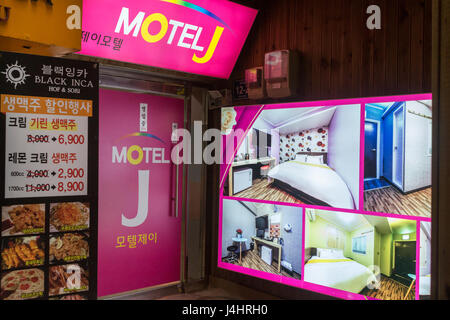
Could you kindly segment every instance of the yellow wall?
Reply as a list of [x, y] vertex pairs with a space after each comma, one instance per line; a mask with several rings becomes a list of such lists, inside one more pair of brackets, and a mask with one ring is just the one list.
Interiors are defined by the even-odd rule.
[[[405, 234], [409, 234], [409, 237], [410, 236], [408, 240], [404, 240], [405, 241], [416, 240], [416, 232], [411, 232], [413, 233], [407, 233]], [[401, 234], [395, 233], [393, 239], [393, 240], [402, 241], [402, 236], [406, 233]]]
[[[51, 55], [59, 53], [62, 54], [79, 51], [81, 48], [81, 29], [75, 29], [69, 30], [66, 23], [69, 16], [66, 11], [69, 5], [77, 5], [82, 11], [82, 0], [52, 0], [53, 6], [48, 4], [43, 0], [34, 1], [28, 0], [0, 0], [0, 6], [3, 11], [5, 7], [10, 8], [8, 20], [0, 22], [0, 50], [36, 54], [46, 54]], [[32, 47], [28, 50], [22, 46]]]
[[367, 236], [366, 253], [364, 254], [355, 253], [351, 251], [351, 258], [364, 266], [368, 267], [374, 264], [374, 230], [375, 230], [373, 226], [366, 226], [361, 228], [360, 228], [350, 234], [350, 239], [361, 236]]
[[[333, 224], [323, 219], [316, 215], [316, 219], [314, 222], [310, 222], [307, 216], [305, 247], [307, 248], [311, 247], [318, 248], [336, 248], [343, 249], [344, 255], [347, 257], [351, 257], [351, 241], [350, 236], [348, 232]], [[331, 229], [335, 229], [339, 233], [339, 237], [340, 241], [336, 246], [329, 246], [328, 239], [328, 235]]]
[[308, 215], [309, 210], [306, 209], [305, 216], [305, 248], [309, 248], [313, 246], [310, 245], [309, 236], [310, 235], [309, 228], [310, 224], [309, 213]]
[[381, 256], [381, 235], [375, 228], [374, 233], [374, 265], [376, 265], [380, 266]]
[[392, 261], [393, 243], [393, 236], [390, 232], [389, 234], [385, 234], [381, 236], [380, 261], [380, 269], [381, 273], [389, 277], [391, 276], [392, 270], [391, 259]]

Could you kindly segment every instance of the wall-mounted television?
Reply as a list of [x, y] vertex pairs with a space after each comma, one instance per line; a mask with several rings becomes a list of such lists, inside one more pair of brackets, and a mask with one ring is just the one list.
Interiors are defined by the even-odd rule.
[[[433, 112], [431, 93], [415, 95], [307, 102], [226, 108], [221, 111], [224, 116], [234, 115], [236, 121], [227, 121], [233, 125], [222, 133], [222, 148], [227, 149], [233, 139], [244, 142], [247, 135], [270, 138], [270, 162], [263, 173], [252, 178], [251, 186], [242, 192], [230, 193], [228, 175], [234, 169], [230, 164], [234, 155], [226, 155], [220, 174], [220, 247], [223, 251], [218, 253], [218, 267], [232, 271], [344, 299], [386, 299], [417, 300], [430, 298], [431, 250], [431, 156], [430, 147]], [[231, 244], [236, 228], [244, 230], [244, 238], [257, 243], [244, 247], [255, 250], [253, 255], [244, 255], [241, 261], [229, 262], [226, 249]], [[270, 227], [267, 221], [235, 206], [236, 201], [246, 202], [247, 207], [270, 218]], [[270, 253], [281, 246], [282, 258], [279, 265]], [[256, 233], [263, 227], [273, 240], [259, 239]], [[250, 256], [256, 260], [250, 264], [245, 261]], [[259, 145], [259, 137], [251, 141]], [[267, 147], [258, 145], [259, 149]]]
[[268, 216], [262, 216], [264, 217], [259, 217], [255, 219], [256, 227], [259, 230], [264, 230], [268, 228]]

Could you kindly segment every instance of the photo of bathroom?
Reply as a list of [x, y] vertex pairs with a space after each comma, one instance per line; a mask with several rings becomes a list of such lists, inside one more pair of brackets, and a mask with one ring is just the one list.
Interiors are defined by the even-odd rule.
[[222, 246], [221, 261], [251, 269], [300, 280], [302, 267], [302, 231], [303, 225], [302, 208], [245, 201], [230, 200], [226, 199], [223, 201], [222, 228]]
[[365, 109], [366, 115], [365, 128], [364, 167], [364, 211], [378, 212], [431, 218], [431, 193], [432, 143], [432, 107], [431, 100], [424, 101], [410, 101], [366, 104]]

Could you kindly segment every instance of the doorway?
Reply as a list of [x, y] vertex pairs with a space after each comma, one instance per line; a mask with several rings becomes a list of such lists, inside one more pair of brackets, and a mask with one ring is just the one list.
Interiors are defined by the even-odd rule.
[[398, 281], [408, 286], [409, 286], [413, 279], [415, 279], [416, 269], [416, 241], [394, 241], [394, 264], [393, 277]]
[[184, 128], [184, 100], [141, 93], [101, 89], [99, 103], [99, 154], [98, 271], [98, 296], [103, 297], [179, 283], [181, 278], [181, 254], [183, 175], [182, 164], [176, 166], [171, 160], [171, 153], [175, 144], [171, 142], [173, 126]]
[[404, 107], [400, 107], [394, 112], [393, 127], [393, 183], [401, 190], [403, 190], [403, 185], [404, 165], [403, 167], [404, 159]]

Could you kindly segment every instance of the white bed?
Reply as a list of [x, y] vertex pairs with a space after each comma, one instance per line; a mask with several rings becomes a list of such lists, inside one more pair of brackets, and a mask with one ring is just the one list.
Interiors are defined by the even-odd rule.
[[[366, 287], [369, 282], [375, 279], [373, 273], [366, 267], [361, 264], [349, 259], [340, 259], [348, 261], [329, 262], [331, 259], [316, 257], [318, 256], [313, 256], [304, 267], [304, 281], [320, 285], [342, 290], [358, 294]], [[310, 263], [312, 262], [318, 262], [316, 263]]]
[[314, 164], [297, 161], [287, 161], [275, 167], [269, 171], [268, 176], [273, 179], [276, 179], [300, 191], [333, 207], [348, 209], [355, 209], [354, 201], [350, 191], [347, 185], [339, 175], [335, 171], [325, 164]]

